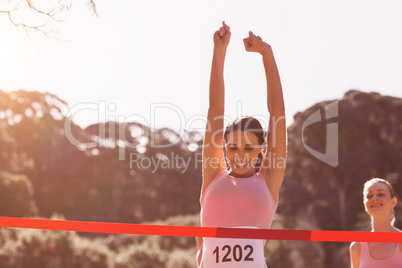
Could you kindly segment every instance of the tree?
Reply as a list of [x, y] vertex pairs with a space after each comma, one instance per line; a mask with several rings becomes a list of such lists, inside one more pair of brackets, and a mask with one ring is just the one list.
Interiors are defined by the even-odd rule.
[[[402, 110], [402, 99], [381, 95], [377, 93], [366, 93], [355, 90], [350, 90], [338, 102], [339, 113], [334, 117], [328, 117], [324, 110], [335, 101], [326, 101], [316, 104], [305, 111], [295, 115], [295, 122], [288, 128], [289, 152], [285, 177], [286, 181], [282, 190], [278, 213], [287, 217], [283, 227], [291, 229], [306, 229], [366, 231], [358, 228], [364, 225], [362, 215], [364, 211], [362, 201], [362, 192], [364, 182], [373, 177], [382, 177], [389, 180], [394, 187], [396, 193], [400, 192], [402, 184], [399, 178], [402, 173], [402, 130], [401, 126]], [[321, 153], [326, 153], [326, 147], [328, 140], [328, 130], [327, 126], [332, 123], [338, 124], [338, 148], [339, 164], [332, 166], [313, 156], [306, 148], [311, 148]], [[324, 267], [346, 267], [348, 262], [348, 243], [325, 243], [323, 247], [325, 256]], [[305, 123], [317, 111], [321, 111], [322, 120], [305, 127]], [[304, 258], [302, 267], [318, 267], [311, 262], [315, 259], [303, 254], [299, 254]], [[396, 207], [396, 214], [399, 215], [400, 208]]]
[[0, 216], [17, 217], [23, 217], [36, 216], [38, 210], [33, 199], [33, 188], [31, 183], [28, 178], [24, 175], [18, 175], [0, 171]]
[[[51, 0], [47, 1], [33, 0], [10, 0], [8, 1], [3, 1], [0, 5], [0, 14], [6, 15], [11, 23], [16, 27], [20, 27], [28, 34], [31, 32], [38, 32], [43, 34], [48, 37], [53, 37], [53, 34], [57, 32], [51, 28], [54, 23], [60, 23], [65, 19], [64, 15], [70, 11], [72, 7], [72, 0]], [[90, 10], [94, 15], [98, 16], [96, 4], [94, 0], [85, 0]], [[24, 18], [20, 17], [24, 16]]]

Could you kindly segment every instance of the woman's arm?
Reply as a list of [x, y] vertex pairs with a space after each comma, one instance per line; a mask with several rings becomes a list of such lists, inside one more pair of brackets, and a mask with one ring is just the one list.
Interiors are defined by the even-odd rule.
[[[201, 197], [208, 186], [220, 171], [226, 168], [224, 158], [222, 145], [223, 141], [224, 113], [224, 94], [225, 92], [223, 71], [224, 73], [224, 64], [227, 47], [229, 43], [231, 34], [230, 27], [223, 22], [223, 26], [219, 30], [215, 32], [213, 37], [214, 43], [213, 59], [212, 61], [209, 91], [209, 106], [203, 146], [203, 171], [202, 176], [203, 180], [201, 192]], [[202, 242], [202, 237], [195, 237], [199, 248]]]
[[251, 32], [249, 32], [249, 37], [243, 39], [246, 51], [260, 53], [263, 59], [263, 63], [265, 71], [267, 84], [267, 104], [270, 117], [267, 135], [267, 150], [260, 169], [260, 173], [264, 176], [266, 182], [275, 201], [278, 203], [279, 191], [283, 181], [286, 163], [286, 157], [287, 153], [285, 110], [281, 82], [271, 46], [263, 41], [261, 37], [255, 35]]
[[224, 115], [224, 92], [225, 94], [223, 71], [224, 73], [224, 64], [227, 47], [229, 43], [231, 34], [230, 27], [223, 22], [223, 26], [219, 30], [214, 33], [214, 47], [211, 71], [209, 93], [209, 107], [203, 147], [203, 183], [201, 191], [201, 196], [207, 187], [218, 173], [225, 168], [225, 164], [222, 145], [223, 139]]
[[350, 255], [351, 268], [359, 268], [360, 262], [361, 247], [361, 243], [357, 242], [352, 242], [349, 249]]

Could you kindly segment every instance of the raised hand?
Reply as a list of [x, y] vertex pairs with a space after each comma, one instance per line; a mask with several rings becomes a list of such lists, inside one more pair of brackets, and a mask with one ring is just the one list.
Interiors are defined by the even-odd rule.
[[217, 31], [215, 32], [213, 37], [215, 48], [221, 48], [226, 49], [229, 43], [231, 35], [230, 28], [224, 21], [222, 23], [222, 27]]
[[271, 53], [272, 51], [271, 46], [262, 40], [263, 39], [259, 36], [254, 35], [252, 31], [249, 31], [249, 35], [248, 37], [243, 39], [246, 51], [251, 52], [255, 52], [259, 53], [263, 55], [266, 53]]

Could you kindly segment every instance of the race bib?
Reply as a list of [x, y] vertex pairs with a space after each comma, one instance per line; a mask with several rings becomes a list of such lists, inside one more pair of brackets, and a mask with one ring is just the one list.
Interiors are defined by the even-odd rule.
[[[264, 240], [260, 239], [244, 239], [222, 238], [203, 238], [203, 254], [201, 262], [203, 268], [211, 268], [215, 267], [224, 268], [242, 267], [253, 268], [265, 268], [264, 247]], [[257, 228], [247, 226], [245, 227], [236, 227], [239, 228]]]

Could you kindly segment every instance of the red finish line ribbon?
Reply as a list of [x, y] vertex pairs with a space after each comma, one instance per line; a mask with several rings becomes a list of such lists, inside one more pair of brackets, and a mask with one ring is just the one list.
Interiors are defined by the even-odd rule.
[[260, 239], [273, 240], [323, 241], [328, 242], [351, 242], [355, 241], [366, 242], [383, 242], [402, 243], [402, 233], [384, 232], [363, 232], [341, 231], [293, 230], [265, 229], [228, 228], [206, 227], [178, 226], [160, 225], [129, 224], [119, 223], [95, 222], [57, 220], [6, 217], [0, 217], [0, 227], [25, 228], [67, 231], [105, 233], [122, 234], [149, 235], [192, 237], [209, 237], [232, 238]]

